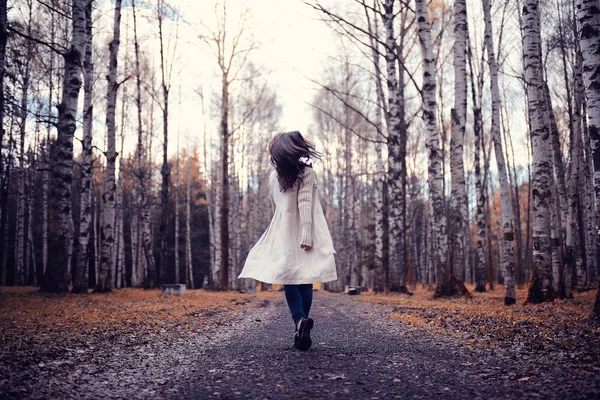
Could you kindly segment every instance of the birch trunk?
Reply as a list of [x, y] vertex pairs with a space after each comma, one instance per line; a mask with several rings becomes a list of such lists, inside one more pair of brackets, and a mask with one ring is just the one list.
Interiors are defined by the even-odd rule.
[[523, 51], [528, 109], [530, 125], [533, 161], [533, 185], [532, 189], [533, 209], [533, 271], [529, 284], [525, 303], [540, 303], [546, 301], [553, 301], [554, 293], [552, 285], [551, 262], [551, 246], [549, 234], [551, 230], [552, 184], [552, 140], [547, 123], [547, 99], [544, 85], [541, 55], [540, 22], [539, 15], [539, 0], [525, 0], [523, 8]]
[[5, 92], [4, 84], [6, 57], [7, 31], [7, 0], [0, 0], [0, 254], [2, 254], [0, 262], [0, 285], [5, 285], [7, 273], [4, 261], [7, 257], [5, 249], [6, 241], [8, 215], [6, 211], [6, 206], [8, 198], [8, 187], [4, 185], [7, 178], [4, 172], [4, 167], [5, 163], [3, 149], [4, 138]]
[[38, 273], [35, 249], [35, 242], [33, 232], [33, 218], [34, 198], [35, 172], [37, 167], [34, 152], [30, 152], [30, 165], [28, 177], [28, 193], [29, 193], [27, 201], [28, 224], [27, 243], [28, 257], [25, 265], [26, 271], [26, 277], [31, 265], [32, 276], [26, 280], [26, 284], [37, 286], [37, 281]]
[[[406, 148], [406, 131], [404, 93], [404, 72], [402, 68], [397, 73], [397, 62], [401, 67], [404, 62], [402, 36], [398, 45], [394, 33], [395, 14], [392, 0], [386, 0], [384, 7], [383, 23], [386, 33], [385, 50], [388, 96], [388, 186], [389, 210], [389, 262], [388, 291], [398, 291], [404, 293], [408, 291], [405, 284], [406, 268], [405, 245], [406, 191], [406, 166], [405, 162]], [[404, 30], [403, 19], [401, 25], [401, 37]]]
[[[191, 191], [190, 176], [191, 172], [188, 164], [188, 170], [186, 174], [186, 231], [185, 235], [186, 245], [186, 266], [187, 286], [191, 289], [195, 288], [194, 282], [192, 261], [191, 242]], [[189, 158], [188, 161], [189, 164]]]
[[455, 104], [451, 112], [451, 152], [450, 156], [451, 170], [451, 233], [453, 256], [453, 272], [455, 277], [460, 280], [464, 279], [467, 244], [466, 227], [468, 223], [467, 197], [465, 183], [463, 153], [467, 106], [466, 40], [467, 34], [467, 12], [465, 0], [456, 0], [454, 4], [454, 46], [453, 50], [454, 70], [454, 96]]
[[545, 91], [549, 125], [552, 138], [552, 150], [554, 166], [554, 171], [556, 178], [556, 184], [558, 204], [557, 202], [558, 209], [557, 211], [559, 225], [557, 226], [559, 240], [564, 237], [563, 233], [563, 229], [566, 229], [566, 221], [568, 213], [567, 199], [567, 193], [565, 177], [565, 171], [560, 143], [558, 128], [555, 115], [553, 109], [549, 88], [547, 82], [545, 82], [544, 87]]
[[[576, 91], [574, 112], [572, 121], [570, 153], [571, 164], [570, 165], [570, 176], [568, 200], [568, 212], [566, 236], [566, 252], [565, 275], [565, 297], [572, 298], [570, 279], [573, 268], [576, 268], [577, 249], [576, 248], [577, 222], [577, 208], [579, 204], [579, 190], [581, 143], [581, 119], [580, 115], [582, 103], [581, 102], [581, 97]], [[575, 77], [575, 83], [577, 89], [580, 86], [581, 82]], [[575, 70], [579, 69], [576, 65]]]
[[132, 10], [134, 33], [134, 39], [136, 78], [136, 99], [138, 122], [138, 139], [136, 153], [136, 166], [138, 182], [138, 197], [137, 201], [139, 213], [138, 252], [139, 253], [137, 269], [138, 276], [137, 283], [139, 284], [143, 283], [145, 288], [151, 288], [156, 286], [156, 268], [154, 256], [152, 250], [152, 237], [150, 221], [151, 214], [146, 183], [147, 185], [147, 167], [145, 162], [143, 126], [142, 121], [141, 86], [141, 78], [139, 46], [137, 31], [137, 22], [136, 5], [135, 0], [132, 0]]
[[[588, 122], [588, 132], [594, 173], [595, 209], [596, 218], [600, 217], [600, 7], [597, 0], [576, 0], [576, 14], [579, 43], [582, 57], [582, 72], [586, 98]], [[600, 311], [600, 296], [596, 301], [595, 312]], [[598, 220], [596, 220], [596, 233], [598, 228]], [[598, 271], [594, 270], [593, 274], [596, 275]], [[600, 295], [600, 284], [599, 286], [599, 297]]]
[[[344, 229], [343, 236], [345, 251], [346, 279], [345, 284], [354, 287], [358, 287], [358, 276], [354, 262], [356, 247], [354, 241], [354, 228], [355, 224], [354, 217], [354, 204], [355, 196], [354, 192], [355, 188], [352, 173], [352, 134], [350, 128], [350, 119], [349, 115], [350, 111], [348, 106], [344, 105], [344, 162], [345, 166], [344, 187]], [[345, 91], [348, 95], [349, 86], [349, 73], [346, 69], [345, 83], [346, 83]], [[346, 94], [345, 104], [350, 100]]]
[[[369, 26], [369, 38], [372, 49], [372, 55], [375, 73], [375, 81], [377, 100], [375, 111], [376, 115], [377, 142], [375, 143], [376, 159], [376, 175], [374, 180], [375, 222], [375, 246], [373, 280], [373, 292], [379, 293], [384, 291], [383, 245], [384, 227], [384, 218], [383, 187], [385, 176], [382, 153], [382, 142], [383, 120], [382, 109], [385, 103], [382, 81], [382, 73], [380, 63], [379, 49], [378, 42], [374, 39], [379, 37], [378, 17], [373, 18], [373, 26], [369, 17], [369, 11], [364, 2], [363, 3]], [[376, 0], [374, 0], [373, 7], [377, 6]]]
[[502, 270], [505, 291], [504, 302], [507, 305], [515, 304], [516, 300], [514, 273], [514, 251], [513, 244], [514, 238], [512, 218], [512, 207], [510, 195], [510, 187], [508, 182], [504, 152], [502, 146], [502, 141], [500, 121], [500, 95], [498, 83], [498, 67], [495, 56], [493, 40], [493, 32], [491, 16], [491, 0], [483, 0], [483, 5], [485, 25], [485, 43], [490, 71], [491, 92], [492, 100], [492, 125], [491, 130], [494, 147], [501, 193], [502, 215], [503, 233]]
[[[552, 265], [552, 283], [555, 296], [561, 298], [563, 297], [561, 289], [563, 283], [566, 285], [571, 285], [571, 276], [565, 276], [565, 281], [563, 282], [562, 273], [567, 271], [563, 271], [562, 261], [560, 251], [560, 241], [559, 234], [561, 223], [560, 225], [559, 210], [559, 198], [556, 181], [552, 189], [553, 200], [551, 214], [552, 221], [551, 226]], [[567, 290], [567, 296], [570, 296], [570, 290]]]
[[72, 0], [72, 35], [70, 47], [64, 56], [65, 71], [62, 91], [62, 100], [58, 107], [58, 133], [53, 157], [52, 174], [52, 211], [50, 215], [50, 225], [53, 231], [50, 236], [51, 243], [48, 267], [40, 291], [45, 292], [68, 292], [69, 269], [72, 246], [71, 189], [73, 162], [73, 141], [76, 124], [77, 107], [82, 78], [83, 56], [85, 51], [86, 33], [86, 19], [85, 12], [86, 0]]
[[[486, 292], [486, 275], [485, 270], [486, 262], [486, 229], [485, 206], [485, 191], [483, 186], [483, 182], [480, 165], [481, 139], [481, 130], [482, 126], [481, 111], [478, 107], [473, 107], [474, 119], [474, 123], [475, 159], [476, 199], [476, 213], [477, 235], [477, 252], [475, 272], [476, 278], [476, 286], [475, 290], [478, 292]], [[489, 241], [487, 244], [489, 246]]]
[[428, 175], [429, 193], [433, 214], [432, 227], [433, 231], [432, 242], [436, 283], [435, 295], [440, 296], [457, 294], [448, 264], [448, 240], [446, 230], [446, 216], [443, 186], [442, 164], [443, 156], [440, 146], [441, 137], [436, 122], [436, 85], [435, 64], [427, 4], [426, 0], [416, 0], [416, 15], [418, 26], [418, 34], [423, 63], [422, 114], [427, 136], [426, 143], [428, 151]]
[[[208, 284], [210, 288], [215, 289], [217, 280], [216, 271], [218, 265], [217, 260], [218, 249], [216, 248], [217, 238], [214, 213], [215, 214], [216, 205], [213, 199], [214, 189], [216, 179], [214, 179], [214, 173], [208, 169], [207, 144], [206, 126], [204, 126], [203, 139], [204, 166], [205, 176], [205, 186], [208, 212], [209, 232], [210, 259]], [[210, 177], [210, 185], [209, 182], [209, 175]]]
[[[120, 288], [124, 286], [124, 268], [125, 264], [124, 251], [124, 224], [123, 201], [122, 159], [119, 160], [119, 172], [116, 191], [116, 213], [115, 217], [116, 237], [116, 262], [114, 268], [115, 273], [114, 278], [115, 287]], [[121, 146], [121, 155], [123, 152]]]
[[220, 184], [218, 184], [217, 195], [219, 198], [219, 206], [218, 210], [219, 216], [220, 246], [219, 290], [225, 290], [229, 289], [229, 211], [229, 173], [228, 169], [229, 163], [229, 130], [228, 126], [229, 114], [229, 85], [227, 75], [223, 70], [222, 80], [220, 133], [221, 137]]
[[176, 284], [180, 283], [179, 258], [179, 234], [180, 224], [179, 219], [180, 215], [179, 210], [179, 148], [179, 131], [178, 134], [177, 152], [176, 161], [176, 166], [175, 191], [175, 197], [174, 202], [175, 210], [174, 245], [174, 255], [175, 259], [174, 268], [174, 279]]
[[92, 218], [91, 200], [92, 192], [91, 188], [92, 170], [92, 137], [93, 115], [93, 68], [92, 3], [88, 2], [85, 9], [86, 17], [86, 45], [84, 63], [84, 89], [83, 122], [82, 157], [81, 180], [80, 207], [80, 225], [78, 241], [77, 262], [75, 273], [74, 284], [72, 290], [73, 293], [88, 293], [88, 271], [89, 261], [88, 246], [90, 231], [90, 225]]
[[162, 87], [163, 102], [162, 106], [163, 128], [163, 161], [161, 169], [161, 175], [162, 179], [161, 188], [161, 212], [160, 235], [161, 250], [160, 255], [160, 276], [166, 277], [166, 273], [168, 260], [168, 239], [167, 235], [168, 221], [169, 184], [171, 167], [168, 161], [168, 129], [169, 107], [169, 87], [167, 86], [166, 65], [164, 50], [163, 26], [162, 13], [163, 1], [159, 0], [158, 12], [159, 16], [158, 24], [160, 43], [160, 51]]
[[107, 112], [106, 121], [107, 127], [106, 176], [104, 184], [104, 191], [102, 197], [101, 255], [97, 286], [94, 292], [110, 292], [112, 287], [112, 272], [114, 268], [115, 242], [115, 217], [116, 211], [115, 207], [116, 185], [115, 177], [116, 149], [116, 130], [115, 113], [118, 88], [117, 77], [117, 64], [120, 39], [121, 7], [121, 0], [115, 0], [113, 38], [109, 45], [109, 70], [107, 78]]
[[[22, 84], [20, 111], [19, 138], [20, 136], [19, 153], [19, 161], [17, 195], [17, 204], [15, 237], [15, 285], [26, 285], [26, 270], [27, 266], [24, 261], [25, 247], [27, 239], [25, 236], [25, 209], [26, 205], [25, 182], [26, 178], [25, 167], [25, 141], [26, 125], [28, 110], [28, 97], [29, 91], [30, 69], [31, 50], [32, 46], [31, 41], [28, 41], [28, 47]], [[31, 30], [31, 21], [28, 28], [28, 34]], [[29, 19], [31, 20], [31, 2]]]

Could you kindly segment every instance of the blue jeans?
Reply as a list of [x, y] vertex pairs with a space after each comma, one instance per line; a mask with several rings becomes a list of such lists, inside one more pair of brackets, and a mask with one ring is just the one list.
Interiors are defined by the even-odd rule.
[[313, 290], [312, 284], [302, 284], [300, 285], [284, 285], [285, 296], [294, 322], [295, 328], [297, 331], [298, 322], [303, 318], [308, 317], [310, 309], [312, 304]]

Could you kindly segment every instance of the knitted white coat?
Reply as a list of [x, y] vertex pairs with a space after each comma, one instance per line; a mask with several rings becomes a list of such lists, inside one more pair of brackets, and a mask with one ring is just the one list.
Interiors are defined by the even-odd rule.
[[[274, 214], [269, 226], [249, 253], [239, 278], [252, 278], [262, 282], [274, 284], [304, 284], [333, 281], [337, 279], [333, 243], [320, 202], [315, 171], [309, 166], [304, 168], [302, 183], [299, 178], [292, 188], [281, 193], [276, 171], [272, 172], [269, 177], [269, 190], [274, 210]], [[307, 251], [300, 248], [301, 244], [313, 246]]]

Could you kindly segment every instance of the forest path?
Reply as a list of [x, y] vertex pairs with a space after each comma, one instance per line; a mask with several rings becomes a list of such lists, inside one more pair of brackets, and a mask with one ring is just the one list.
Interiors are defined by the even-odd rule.
[[311, 316], [316, 322], [312, 332], [313, 346], [308, 352], [301, 352], [293, 348], [293, 326], [283, 296], [262, 309], [253, 309], [233, 326], [226, 340], [213, 342], [204, 349], [192, 371], [188, 371], [190, 380], [187, 387], [175, 389], [177, 398], [271, 399], [300, 398], [310, 399], [335, 398], [377, 399], [384, 398], [554, 398], [558, 399], [597, 398], [599, 385], [593, 371], [567, 371], [559, 365], [541, 360], [523, 360], [517, 352], [506, 349], [478, 349], [465, 344], [464, 340], [409, 329], [398, 321], [392, 320], [383, 309], [350, 296], [315, 293]]

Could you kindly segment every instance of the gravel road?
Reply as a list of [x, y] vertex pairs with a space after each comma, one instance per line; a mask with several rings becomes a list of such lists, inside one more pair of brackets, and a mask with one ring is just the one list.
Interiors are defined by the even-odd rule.
[[389, 310], [353, 297], [320, 293], [316, 293], [311, 316], [316, 322], [312, 332], [313, 346], [307, 353], [293, 349], [293, 325], [282, 295], [272, 300], [255, 299], [252, 306], [242, 312], [216, 317], [199, 331], [186, 337], [144, 337], [134, 343], [123, 337], [109, 338], [87, 348], [65, 345], [65, 349], [52, 357], [26, 361], [0, 375], [0, 398], [57, 399], [324, 399], [386, 399], [390, 398], [439, 399], [493, 399], [534, 398], [557, 399], [600, 399], [600, 368], [557, 361], [553, 354], [543, 353], [537, 358], [510, 348], [480, 349], [454, 337], [412, 329], [389, 317]]
[[453, 337], [432, 335], [421, 331], [410, 330], [397, 321], [390, 319], [384, 310], [352, 297], [316, 293], [311, 316], [316, 322], [312, 332], [313, 346], [308, 352], [301, 352], [293, 348], [292, 332], [293, 326], [283, 299], [275, 301], [269, 307], [249, 315], [241, 321], [227, 340], [206, 348], [192, 373], [191, 384], [180, 390], [176, 397], [219, 399], [322, 399], [445, 398], [449, 399], [468, 398], [526, 398], [569, 399], [600, 398], [600, 372], [591, 370], [571, 369], [543, 360], [526, 360], [506, 349], [476, 349]]

